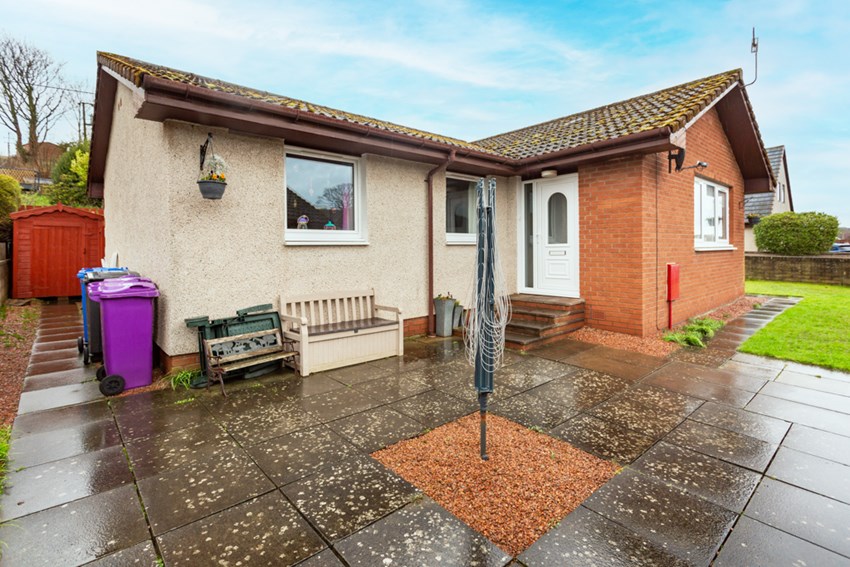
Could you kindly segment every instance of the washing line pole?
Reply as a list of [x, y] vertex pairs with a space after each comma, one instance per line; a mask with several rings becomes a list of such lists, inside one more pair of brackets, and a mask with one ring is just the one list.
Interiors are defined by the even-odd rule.
[[488, 460], [486, 441], [486, 426], [488, 395], [493, 392], [494, 354], [495, 345], [492, 331], [487, 325], [494, 320], [494, 262], [493, 203], [494, 199], [493, 180], [489, 191], [485, 192], [483, 178], [477, 183], [478, 223], [476, 292], [479, 299], [475, 315], [478, 320], [478, 330], [474, 372], [480, 410], [480, 452], [482, 460]]

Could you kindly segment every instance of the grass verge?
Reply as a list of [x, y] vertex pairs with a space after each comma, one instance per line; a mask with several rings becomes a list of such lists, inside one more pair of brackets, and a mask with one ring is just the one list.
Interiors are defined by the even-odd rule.
[[747, 281], [745, 290], [749, 294], [804, 297], [800, 303], [784, 312], [745, 342], [738, 350], [744, 352], [846, 371], [850, 370], [850, 287], [787, 282], [759, 281]]
[[11, 426], [0, 427], [0, 496], [5, 492], [5, 482], [10, 444]]

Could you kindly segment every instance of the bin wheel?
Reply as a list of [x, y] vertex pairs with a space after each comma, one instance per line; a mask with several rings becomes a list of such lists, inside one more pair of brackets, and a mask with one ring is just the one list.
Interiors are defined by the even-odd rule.
[[84, 342], [83, 337], [79, 337], [77, 340], [77, 345], [78, 351], [79, 353], [83, 353], [84, 349]]
[[83, 355], [83, 359], [84, 365], [89, 365], [92, 361], [91, 356], [89, 350], [87, 346], [84, 346]]
[[101, 366], [97, 368], [96, 374], [96, 378], [98, 381], [102, 381], [105, 377], [106, 375], [105, 366]]
[[119, 375], [108, 375], [100, 383], [99, 389], [104, 396], [113, 396], [119, 394], [124, 391], [125, 383], [124, 378]]

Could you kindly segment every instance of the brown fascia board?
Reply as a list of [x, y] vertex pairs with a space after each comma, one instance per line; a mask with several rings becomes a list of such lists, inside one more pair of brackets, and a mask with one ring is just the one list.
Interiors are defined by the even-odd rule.
[[87, 191], [88, 196], [92, 198], [103, 198], [104, 191], [103, 180], [109, 144], [111, 129], [114, 113], [114, 104], [117, 87], [117, 79], [105, 72], [99, 65], [97, 78], [95, 102], [92, 126], [92, 136], [88, 174]]
[[783, 167], [787, 184], [786, 188], [790, 211], [794, 211], [793, 201], [791, 189], [790, 178], [787, 161], [787, 151], [783, 149], [782, 157], [783, 163]]
[[717, 103], [718, 114], [745, 182], [745, 193], [772, 192], [776, 182], [753, 115], [752, 110], [742, 86], [731, 91]]

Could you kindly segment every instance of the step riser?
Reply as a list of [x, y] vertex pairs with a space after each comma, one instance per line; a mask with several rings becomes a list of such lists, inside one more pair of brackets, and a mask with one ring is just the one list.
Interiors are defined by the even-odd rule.
[[577, 316], [584, 317], [584, 309], [566, 312], [566, 310], [563, 315], [555, 317], [544, 315], [536, 315], [518, 312], [512, 312], [511, 320], [539, 322], [553, 324], [560, 324], [568, 321]]
[[531, 301], [516, 301], [512, 300], [511, 305], [514, 307], [533, 309], [545, 309], [563, 311], [570, 311], [576, 309], [584, 309], [584, 303], [569, 305], [542, 303]]
[[577, 324], [567, 332], [552, 336], [540, 338], [532, 342], [525, 344], [521, 344], [510, 341], [506, 341], [506, 347], [518, 351], [527, 351], [542, 347], [548, 344], [562, 340], [567, 337], [570, 333], [584, 327], [583, 322], [581, 324]]
[[531, 337], [544, 338], [552, 336], [559, 335], [571, 332], [584, 325], [584, 319], [582, 318], [566, 324], [540, 330], [520, 327], [516, 327], [511, 325], [507, 325], [507, 331], [521, 335]]

